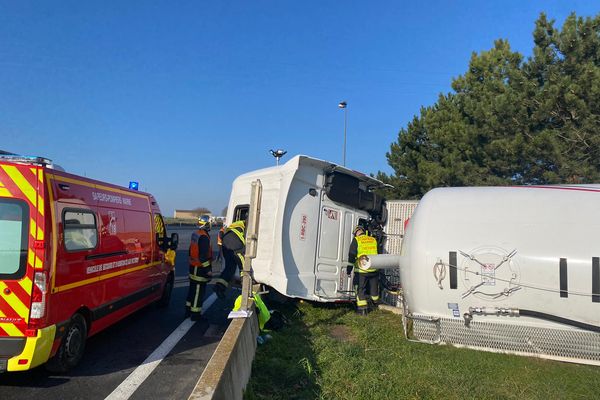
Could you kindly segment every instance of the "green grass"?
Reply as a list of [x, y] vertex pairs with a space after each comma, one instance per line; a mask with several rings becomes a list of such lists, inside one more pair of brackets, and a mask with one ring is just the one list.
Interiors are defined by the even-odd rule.
[[378, 310], [365, 317], [356, 316], [350, 306], [336, 306], [299, 302], [277, 307], [289, 318], [290, 324], [280, 331], [272, 333], [273, 339], [258, 348], [251, 378], [244, 397], [248, 400], [271, 399], [474, 399], [588, 399], [600, 398], [600, 367], [572, 364], [508, 355], [411, 342], [404, 338], [400, 316]]

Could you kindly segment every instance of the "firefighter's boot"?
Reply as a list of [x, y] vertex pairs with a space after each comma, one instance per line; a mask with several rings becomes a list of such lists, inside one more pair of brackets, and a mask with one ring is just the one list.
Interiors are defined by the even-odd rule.
[[358, 309], [356, 311], [358, 315], [363, 316], [367, 316], [368, 314], [368, 309], [366, 308], [360, 307], [362, 308], [356, 308]]

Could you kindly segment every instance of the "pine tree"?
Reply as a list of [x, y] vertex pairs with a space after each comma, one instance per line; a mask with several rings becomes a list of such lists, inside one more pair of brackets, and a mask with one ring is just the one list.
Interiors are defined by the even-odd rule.
[[534, 44], [532, 56], [525, 61], [521, 54], [512, 51], [507, 40], [497, 40], [491, 50], [472, 54], [467, 72], [452, 81], [452, 93], [440, 95], [436, 104], [421, 109], [420, 113], [399, 134], [386, 156], [395, 174], [388, 176], [380, 172], [377, 177], [395, 186], [387, 196], [407, 199], [420, 197], [433, 187], [444, 186], [579, 183], [600, 182], [600, 14], [594, 18], [581, 18], [572, 13], [558, 31], [543, 13], [536, 22], [533, 34]]

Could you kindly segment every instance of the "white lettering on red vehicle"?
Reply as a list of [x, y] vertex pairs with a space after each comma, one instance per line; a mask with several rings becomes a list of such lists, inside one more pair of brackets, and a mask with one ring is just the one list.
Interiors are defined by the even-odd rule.
[[89, 274], [95, 273], [130, 265], [135, 264], [139, 262], [139, 257], [134, 257], [136, 258], [132, 258], [106, 263], [91, 266], [86, 268], [86, 273]]
[[23, 321], [23, 318], [11, 317], [0, 317], [0, 323], [18, 323]]
[[92, 192], [92, 197], [94, 201], [109, 203], [114, 204], [118, 204], [130, 206], [132, 205], [132, 199], [127, 197], [123, 197], [116, 195], [100, 192]]

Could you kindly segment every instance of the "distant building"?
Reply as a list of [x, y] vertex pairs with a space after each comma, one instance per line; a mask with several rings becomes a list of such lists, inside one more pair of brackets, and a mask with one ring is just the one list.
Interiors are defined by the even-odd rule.
[[212, 218], [212, 214], [195, 210], [175, 210], [174, 213], [174, 218], [183, 219], [196, 219], [202, 215], [207, 215]]

